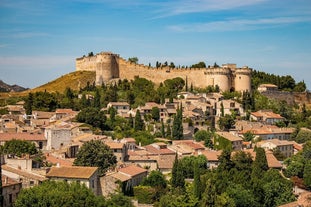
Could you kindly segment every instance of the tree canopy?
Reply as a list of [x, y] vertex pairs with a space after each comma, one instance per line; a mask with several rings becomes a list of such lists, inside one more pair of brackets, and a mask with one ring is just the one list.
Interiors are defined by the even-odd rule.
[[79, 166], [87, 166], [98, 167], [99, 171], [99, 174], [102, 175], [106, 172], [108, 168], [113, 166], [117, 163], [117, 159], [116, 157], [107, 145], [100, 140], [92, 140], [83, 144], [79, 151], [78, 151], [76, 159], [74, 161], [74, 165]]

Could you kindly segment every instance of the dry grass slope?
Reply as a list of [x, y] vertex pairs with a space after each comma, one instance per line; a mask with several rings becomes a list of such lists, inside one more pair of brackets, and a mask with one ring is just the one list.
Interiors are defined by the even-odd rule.
[[41, 91], [46, 91], [51, 93], [54, 92], [64, 93], [65, 89], [69, 87], [73, 90], [77, 90], [86, 86], [88, 81], [91, 85], [95, 82], [96, 76], [95, 72], [85, 71], [76, 71], [62, 76], [54, 80], [36, 88], [21, 92], [9, 93], [3, 93], [0, 95], [1, 97], [16, 96], [24, 96], [28, 95], [28, 93], [40, 92]]

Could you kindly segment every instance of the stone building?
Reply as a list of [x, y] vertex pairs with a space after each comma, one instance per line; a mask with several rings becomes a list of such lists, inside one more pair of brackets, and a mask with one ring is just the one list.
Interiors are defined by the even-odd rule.
[[110, 52], [102, 52], [93, 56], [85, 56], [76, 59], [76, 71], [96, 71], [96, 85], [100, 85], [115, 79], [125, 79], [132, 80], [137, 76], [148, 79], [157, 84], [159, 84], [167, 79], [172, 79], [178, 77], [188, 81], [189, 86], [191, 84], [195, 87], [203, 88], [209, 86], [219, 87], [221, 91], [227, 91], [231, 90], [242, 91], [251, 91], [251, 69], [246, 66], [241, 68], [236, 67], [236, 64], [225, 64], [220, 67], [196, 68], [173, 68], [165, 67], [157, 68], [140, 64], [136, 64], [128, 61], [122, 58], [118, 55]]

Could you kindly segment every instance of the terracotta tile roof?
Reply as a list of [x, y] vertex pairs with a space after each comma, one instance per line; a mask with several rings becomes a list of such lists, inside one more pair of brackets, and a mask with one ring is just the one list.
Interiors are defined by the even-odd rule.
[[148, 171], [145, 169], [134, 165], [130, 165], [122, 168], [119, 168], [118, 171], [119, 172], [132, 177], [139, 175], [140, 174], [145, 173]]
[[2, 186], [4, 187], [14, 185], [19, 184], [22, 182], [17, 182], [17, 181], [7, 176], [2, 174], [1, 178], [2, 180]]
[[16, 123], [12, 122], [9, 122], [4, 124], [5, 128], [9, 129], [9, 128], [13, 129], [11, 128], [16, 128], [17, 127]]
[[77, 178], [88, 179], [96, 172], [98, 168], [97, 167], [93, 167], [75, 166], [70, 166], [72, 167], [66, 166], [62, 166], [58, 167], [52, 167], [48, 173], [47, 173], [46, 177], [50, 178], [54, 177], [63, 178]]
[[280, 119], [284, 119], [284, 117], [283, 117], [279, 114], [277, 114], [271, 111], [256, 111], [258, 112], [253, 112], [250, 114], [256, 117], [262, 117], [269, 118]]
[[260, 146], [266, 143], [271, 143], [277, 146], [282, 146], [293, 145], [293, 142], [285, 140], [274, 139], [270, 139], [268, 140], [264, 140], [257, 143], [258, 146]]
[[200, 155], [200, 153], [206, 157], [208, 161], [217, 162], [218, 162], [218, 158], [221, 154], [222, 152], [221, 150], [217, 151], [213, 150], [203, 150], [199, 153]]
[[218, 133], [218, 135], [223, 137], [229, 140], [230, 141], [240, 141], [244, 140], [240, 137], [234, 135], [228, 132], [216, 132], [217, 135]]
[[8, 141], [14, 139], [20, 140], [33, 141], [46, 141], [46, 137], [45, 139], [44, 134], [33, 133], [0, 133], [0, 141]]
[[2, 165], [2, 170], [6, 171], [22, 176], [30, 179], [42, 181], [46, 180], [47, 179], [43, 176], [36, 174], [32, 173], [22, 170], [11, 167], [7, 165]]
[[159, 158], [158, 157], [157, 155], [150, 155], [152, 156], [146, 155], [130, 155], [128, 159], [130, 161], [155, 161]]
[[159, 170], [160, 169], [172, 169], [174, 161], [175, 161], [175, 155], [162, 155], [158, 156], [158, 160], [157, 161]]
[[67, 159], [67, 160], [62, 159], [52, 155], [48, 153], [45, 154], [46, 160], [47, 161], [49, 161], [47, 162], [57, 165], [55, 164], [59, 164], [61, 166], [71, 166], [73, 165], [73, 161]]
[[273, 154], [274, 153], [270, 151], [266, 151], [266, 155], [267, 163], [269, 168], [275, 168], [279, 169], [283, 167], [282, 166], [281, 163], [277, 160]]
[[117, 179], [118, 180], [120, 180], [122, 182], [130, 180], [132, 178], [130, 176], [123, 174], [119, 172], [115, 172], [115, 173], [108, 175], [111, 176]]
[[114, 142], [106, 142], [104, 143], [110, 147], [110, 149], [123, 149], [124, 145], [124, 143]]
[[145, 148], [148, 154], [162, 155], [167, 154], [175, 154], [175, 152], [167, 148], [159, 149], [158, 149], [155, 147], [151, 145], [147, 145], [146, 147], [145, 145]]
[[56, 109], [55, 113], [58, 114], [74, 114], [78, 112], [71, 110], [73, 109]]
[[33, 111], [32, 113], [36, 118], [37, 119], [50, 119], [55, 113], [56, 112], [51, 112], [37, 111]]

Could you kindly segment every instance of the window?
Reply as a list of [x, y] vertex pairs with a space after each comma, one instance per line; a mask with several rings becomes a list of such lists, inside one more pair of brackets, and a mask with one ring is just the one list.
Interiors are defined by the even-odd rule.
[[31, 186], [34, 185], [34, 181], [31, 181], [29, 182]]
[[91, 180], [92, 186], [92, 188], [95, 188], [95, 184], [94, 180]]
[[43, 147], [43, 142], [40, 141], [39, 144], [39, 149], [42, 149]]

